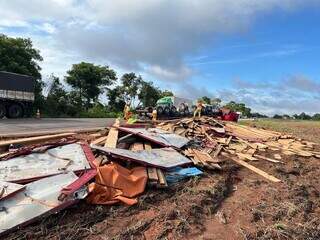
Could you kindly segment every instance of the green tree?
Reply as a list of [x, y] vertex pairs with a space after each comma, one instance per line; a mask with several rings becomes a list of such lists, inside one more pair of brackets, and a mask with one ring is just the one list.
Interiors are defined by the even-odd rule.
[[169, 90], [165, 90], [161, 92], [161, 94], [160, 98], [170, 96], [174, 96], [173, 92]]
[[125, 101], [124, 94], [122, 86], [116, 86], [115, 88], [111, 89], [108, 90], [106, 96], [107, 94], [108, 102], [108, 106], [110, 110], [111, 111], [118, 112], [122, 112], [126, 103]]
[[143, 106], [143, 107], [154, 106], [155, 106], [158, 99], [161, 98], [161, 90], [154, 86], [152, 82], [148, 82], [142, 81], [141, 84], [141, 88], [140, 86], [138, 97]]
[[241, 112], [242, 114], [243, 115], [247, 117], [251, 117], [251, 109], [247, 107], [246, 107], [244, 103], [237, 103], [233, 101], [231, 101], [224, 106], [232, 110], [233, 111], [237, 112]]
[[299, 115], [298, 114], [298, 119], [305, 120], [310, 120], [311, 118], [311, 116], [303, 112]]
[[317, 113], [312, 116], [312, 120], [314, 120], [319, 121], [320, 119], [320, 113]]
[[65, 90], [58, 77], [56, 77], [53, 75], [51, 75], [50, 80], [51, 82], [49, 86], [48, 94], [46, 100], [46, 111], [45, 111], [49, 116], [56, 117], [63, 115], [67, 115], [68, 114], [69, 98], [68, 94]]
[[38, 63], [43, 60], [40, 54], [39, 50], [34, 48], [31, 40], [22, 38], [15, 38], [7, 37], [6, 35], [0, 34], [0, 71], [5, 71], [28, 75], [34, 77], [35, 81], [35, 87], [34, 92], [35, 94], [34, 109], [43, 108], [44, 106], [44, 98], [42, 92], [44, 85], [43, 81], [41, 80], [40, 67]]
[[[78, 98], [80, 107], [84, 105], [87, 110], [90, 106], [92, 101], [96, 102], [100, 94], [104, 91], [106, 86], [112, 85], [116, 80], [116, 72], [107, 66], [103, 66], [95, 65], [91, 63], [81, 62], [81, 63], [73, 65], [71, 70], [68, 71], [65, 80], [68, 84], [74, 88], [74, 90], [78, 92], [79, 98]], [[85, 104], [82, 103], [85, 101]]]
[[204, 103], [206, 104], [210, 104], [211, 103], [211, 99], [209, 97], [205, 96], [204, 96], [201, 98]]
[[280, 115], [276, 114], [272, 117], [275, 119], [281, 119], [284, 118]]
[[135, 99], [138, 93], [138, 91], [141, 86], [142, 80], [143, 82], [141, 75], [137, 76], [135, 73], [131, 72], [132, 73], [125, 73], [121, 78], [122, 89], [124, 98], [125, 103], [126, 102], [130, 101], [131, 102]]

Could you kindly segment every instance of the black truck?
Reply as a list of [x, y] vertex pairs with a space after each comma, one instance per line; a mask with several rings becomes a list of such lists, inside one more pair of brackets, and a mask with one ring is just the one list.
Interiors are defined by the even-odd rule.
[[20, 118], [24, 116], [30, 116], [32, 112], [32, 105], [34, 101], [34, 78], [30, 76], [8, 72], [0, 71], [0, 119], [6, 116], [8, 118]]

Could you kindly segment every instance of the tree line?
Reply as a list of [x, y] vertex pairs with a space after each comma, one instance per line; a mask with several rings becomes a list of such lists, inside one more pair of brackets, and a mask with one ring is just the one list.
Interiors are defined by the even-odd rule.
[[[125, 104], [130, 102], [142, 107], [154, 105], [158, 99], [164, 96], [173, 96], [172, 92], [168, 90], [163, 91], [154, 85], [152, 82], [144, 80], [141, 75], [132, 72], [123, 74], [119, 79], [116, 72], [108, 66], [104, 66], [96, 65], [92, 63], [82, 62], [72, 65], [71, 69], [67, 71], [65, 76], [61, 80], [58, 76], [51, 75], [48, 81], [44, 82], [41, 76], [39, 62], [44, 61], [39, 50], [34, 48], [31, 40], [22, 38], [12, 38], [2, 34], [0, 37], [0, 71], [6, 71], [33, 76], [35, 80], [35, 93], [34, 112], [38, 109], [45, 115], [57, 117], [63, 116], [80, 117], [92, 116], [97, 117], [116, 115], [123, 110]], [[108, 104], [105, 106], [99, 101], [99, 97], [108, 99]], [[44, 96], [43, 91], [45, 88], [47, 94]]]

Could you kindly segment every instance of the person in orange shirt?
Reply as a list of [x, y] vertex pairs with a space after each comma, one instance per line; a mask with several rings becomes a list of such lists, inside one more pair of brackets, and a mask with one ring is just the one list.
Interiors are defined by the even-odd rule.
[[131, 114], [130, 110], [130, 106], [127, 102], [124, 108], [123, 115], [124, 113], [124, 119], [127, 120], [130, 118]]
[[200, 99], [197, 103], [197, 107], [195, 111], [194, 112], [194, 119], [198, 113], [198, 115], [199, 119], [201, 117], [201, 113], [203, 106], [203, 104], [201, 100]]

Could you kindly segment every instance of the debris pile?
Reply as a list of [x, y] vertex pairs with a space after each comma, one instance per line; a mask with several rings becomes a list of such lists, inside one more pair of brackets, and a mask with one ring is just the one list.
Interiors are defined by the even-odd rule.
[[120, 203], [131, 205], [138, 203], [140, 196], [149, 188], [164, 188], [190, 177], [200, 175], [204, 172], [215, 175], [227, 170], [224, 166], [227, 160], [247, 168], [272, 182], [280, 182], [280, 179], [267, 173], [267, 169], [259, 169], [249, 162], [258, 161], [267, 161], [273, 164], [285, 164], [283, 155], [295, 155], [320, 158], [320, 152], [313, 151], [316, 144], [276, 132], [248, 127], [233, 123], [220, 121], [207, 117], [196, 119], [188, 118], [179, 120], [162, 122], [155, 126], [151, 125], [121, 125], [118, 120], [111, 128], [88, 134], [63, 133], [59, 134], [0, 141], [3, 152], [0, 156], [0, 235], [4, 234], [37, 219], [42, 216], [57, 212], [83, 199], [89, 204], [109, 205]]

